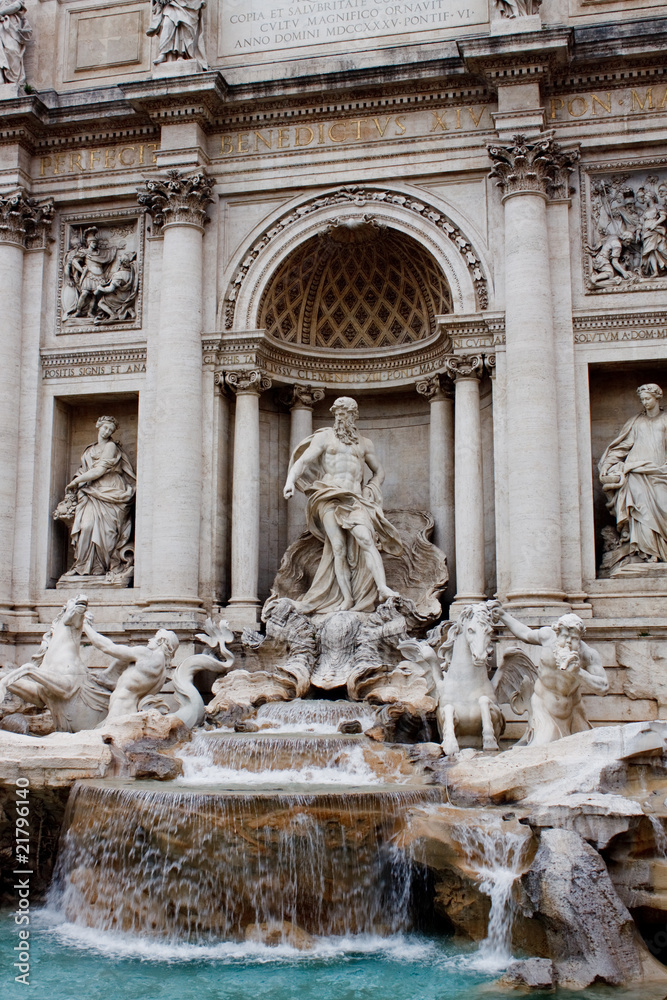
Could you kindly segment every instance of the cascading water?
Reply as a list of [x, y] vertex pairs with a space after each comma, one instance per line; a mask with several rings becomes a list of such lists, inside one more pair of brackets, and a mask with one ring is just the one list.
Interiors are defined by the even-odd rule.
[[72, 792], [50, 903], [73, 923], [105, 930], [130, 932], [180, 941], [242, 940], [258, 928], [294, 925], [313, 935], [388, 934], [406, 930], [410, 924], [411, 864], [393, 845], [403, 817], [413, 804], [440, 800], [441, 790], [287, 793], [200, 792], [98, 782], [78, 785]]
[[389, 780], [400, 784], [413, 777], [412, 770], [403, 757], [384, 752], [357, 737], [338, 734], [290, 736], [269, 734], [237, 734], [199, 733], [181, 753], [184, 771], [180, 784], [236, 786], [316, 783], [352, 786], [372, 785]]
[[367, 704], [344, 701], [308, 700], [296, 699], [290, 702], [276, 702], [268, 703], [258, 708], [255, 719], [260, 728], [269, 728], [275, 731], [286, 732], [336, 733], [339, 723], [359, 720], [364, 731], [377, 723], [377, 712]]
[[522, 869], [529, 837], [507, 829], [500, 821], [492, 822], [485, 826], [467, 824], [456, 827], [455, 835], [465, 854], [470, 868], [478, 876], [480, 889], [491, 901], [486, 938], [479, 944], [478, 960], [489, 968], [503, 968], [511, 958], [512, 929], [515, 912], [513, 893], [514, 884]]

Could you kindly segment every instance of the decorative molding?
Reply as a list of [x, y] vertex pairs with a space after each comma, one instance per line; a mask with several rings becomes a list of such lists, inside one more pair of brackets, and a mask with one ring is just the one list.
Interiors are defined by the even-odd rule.
[[380, 203], [397, 205], [426, 218], [443, 232], [464, 258], [472, 277], [480, 310], [488, 307], [488, 291], [486, 279], [481, 269], [481, 264], [469, 241], [461, 232], [444, 214], [414, 198], [378, 187], [352, 185], [341, 188], [332, 194], [314, 197], [309, 201], [287, 212], [264, 231], [243, 259], [240, 267], [229, 284], [224, 303], [224, 330], [233, 329], [236, 305], [241, 287], [251, 267], [265, 248], [283, 231], [313, 212], [326, 208], [350, 204], [360, 207]]
[[327, 353], [320, 350], [299, 348], [271, 340], [263, 330], [221, 335], [217, 340], [207, 336], [203, 342], [203, 364], [215, 367], [215, 382], [221, 386], [225, 385], [224, 373], [258, 367], [279, 383], [306, 386], [316, 383], [324, 387], [354, 387], [360, 385], [405, 386], [427, 375], [442, 372], [444, 358], [450, 351], [450, 339], [442, 330], [427, 340], [401, 347], [391, 352], [369, 351], [338, 351]]
[[554, 134], [552, 130], [536, 138], [516, 135], [511, 146], [491, 145], [487, 147], [489, 155], [494, 162], [489, 177], [495, 180], [504, 197], [523, 192], [540, 193], [550, 198], [563, 199], [569, 195], [568, 179], [579, 156], [579, 149], [564, 149], [552, 139]]
[[445, 358], [445, 366], [447, 373], [455, 382], [466, 379], [480, 379], [484, 371], [484, 360], [482, 355], [453, 355]]
[[25, 249], [44, 249], [49, 239], [55, 210], [53, 199], [47, 199], [40, 201], [28, 196], [23, 189], [18, 188], [14, 191], [0, 196], [0, 243], [9, 243]]
[[221, 385], [230, 390], [236, 395], [247, 394], [260, 394], [272, 387], [272, 380], [262, 371], [257, 369], [253, 370], [242, 369], [237, 371], [216, 373], [216, 383]]
[[573, 336], [575, 345], [581, 345], [619, 343], [663, 341], [667, 339], [667, 312], [654, 312], [649, 311], [640, 313], [612, 313], [577, 315], [573, 316]]
[[137, 374], [145, 372], [147, 354], [145, 345], [140, 347], [114, 348], [107, 350], [97, 348], [81, 351], [54, 351], [45, 349], [40, 352], [40, 357], [43, 379], [50, 380], [97, 376]]
[[505, 314], [500, 312], [486, 312], [472, 315], [453, 314], [440, 317], [438, 323], [439, 328], [450, 340], [451, 352], [457, 354], [466, 354], [471, 352], [492, 353], [499, 349], [503, 349], [505, 344]]
[[151, 216], [155, 230], [161, 233], [168, 225], [190, 225], [203, 229], [208, 220], [206, 213], [206, 205], [213, 201], [212, 192], [215, 180], [200, 170], [188, 176], [177, 169], [170, 169], [164, 178], [151, 178], [145, 181], [145, 188], [138, 189], [138, 201]]
[[[56, 315], [56, 334], [80, 334], [84, 333], [133, 330], [142, 328], [144, 237], [144, 213], [136, 208], [106, 212], [102, 211], [62, 216], [60, 221], [58, 277]], [[88, 316], [80, 317], [81, 322], [68, 320], [63, 303], [63, 293], [71, 287], [75, 297], [77, 292], [66, 279], [65, 271], [71, 256], [79, 245], [83, 243], [86, 231], [94, 228], [108, 233], [117, 248], [136, 254], [132, 266], [135, 272], [135, 291], [132, 300], [132, 307], [125, 319], [110, 318], [95, 322], [95, 318]], [[112, 277], [100, 277], [101, 285]]]

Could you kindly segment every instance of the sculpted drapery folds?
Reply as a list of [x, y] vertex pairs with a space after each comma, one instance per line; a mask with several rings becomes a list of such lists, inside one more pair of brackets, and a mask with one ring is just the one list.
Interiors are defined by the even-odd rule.
[[202, 34], [203, 26], [203, 9], [206, 5], [205, 0], [154, 0], [151, 25], [147, 31], [148, 36], [158, 35], [159, 54], [153, 64], [158, 65], [168, 60], [196, 60], [200, 70], [208, 69]]
[[32, 34], [32, 30], [24, 16], [26, 8], [22, 0], [0, 0], [0, 83], [13, 83], [19, 85], [25, 83], [24, 56], [26, 45]]
[[[333, 403], [334, 427], [320, 429], [300, 443], [293, 454], [284, 492], [288, 500], [297, 488], [307, 495], [306, 520], [308, 531], [325, 545], [322, 556], [310, 588], [299, 603], [299, 611], [325, 613], [341, 610], [369, 611], [374, 609], [377, 602], [396, 595], [387, 585], [380, 550], [399, 556], [403, 550], [399, 535], [383, 514], [381, 490], [384, 474], [371, 441], [359, 434], [356, 425], [358, 410], [356, 402], [348, 397], [341, 397]], [[371, 470], [372, 478], [363, 486], [365, 465]]]
[[654, 561], [667, 562], [667, 414], [659, 407], [663, 394], [658, 384], [651, 383], [639, 386], [637, 393], [645, 410], [627, 422], [620, 433], [608, 446], [599, 462], [600, 480], [607, 497], [607, 505], [615, 517], [622, 547], [617, 554], [626, 561]]
[[132, 565], [131, 553], [126, 552], [131, 532], [131, 503], [135, 492], [136, 476], [122, 447], [111, 438], [118, 425], [114, 417], [103, 416], [97, 422], [99, 440], [85, 449], [78, 472], [66, 488], [66, 497], [54, 513], [54, 518], [66, 520], [73, 513], [71, 540], [74, 550], [74, 564], [65, 576], [93, 576], [126, 574]]

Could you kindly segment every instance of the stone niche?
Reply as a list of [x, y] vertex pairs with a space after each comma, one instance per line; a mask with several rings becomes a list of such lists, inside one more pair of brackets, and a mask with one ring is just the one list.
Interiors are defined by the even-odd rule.
[[[81, 457], [85, 449], [97, 440], [98, 431], [96, 425], [98, 418], [104, 415], [115, 417], [119, 426], [112, 438], [120, 444], [137, 474], [138, 393], [122, 393], [54, 398], [51, 469], [48, 518], [47, 589], [55, 588], [62, 575], [70, 569], [73, 563], [73, 552], [68, 529], [63, 521], [53, 519], [52, 514], [64, 498], [66, 484], [70, 482], [81, 466]], [[134, 544], [134, 507], [132, 507], [132, 529], [130, 544]], [[90, 589], [90, 584], [86, 583], [81, 589]], [[78, 578], [73, 578], [74, 587]]]
[[[338, 396], [349, 395], [357, 401], [360, 413], [359, 430], [372, 439], [386, 476], [382, 489], [384, 511], [410, 509], [429, 511], [429, 403], [414, 390], [370, 393], [367, 389], [335, 388], [327, 388], [324, 400], [316, 405], [313, 412], [313, 430], [332, 425], [329, 408]], [[288, 543], [287, 528], [287, 504], [282, 495], [289, 462], [290, 419], [288, 409], [280, 402], [281, 386], [262, 394], [260, 402], [261, 473], [260, 494], [261, 525], [260, 532], [259, 596], [262, 602], [266, 599]]]
[[642, 405], [635, 391], [641, 384], [656, 383], [662, 387], [667, 401], [667, 360], [624, 362], [617, 364], [595, 364], [589, 366], [589, 378], [592, 456], [592, 471], [596, 559], [596, 574], [599, 579], [609, 577], [609, 572], [601, 568], [608, 543], [605, 539], [606, 528], [615, 528], [615, 519], [605, 504], [605, 497], [599, 477], [598, 467], [602, 454], [613, 439], [617, 437], [628, 420], [642, 412]]

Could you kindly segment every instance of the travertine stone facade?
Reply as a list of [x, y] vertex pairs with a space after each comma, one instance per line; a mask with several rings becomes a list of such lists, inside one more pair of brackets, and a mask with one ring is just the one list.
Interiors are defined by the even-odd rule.
[[[667, 564], [650, 558], [663, 550], [623, 509], [629, 490], [598, 471], [603, 456], [633, 455], [632, 427], [639, 426], [641, 448], [661, 425], [637, 395], [638, 386], [667, 386], [667, 75], [661, 54], [667, 37], [667, 1], [475, 0], [466, 8], [446, 0], [265, 5], [259, 0], [188, 1], [182, 45], [176, 42], [168, 3], [153, 17], [149, 1], [24, 0], [0, 27], [0, 51], [12, 52], [0, 89], [0, 475], [0, 639], [5, 662], [25, 662], [63, 599], [56, 587], [74, 559], [65, 521], [52, 518], [104, 413], [117, 419], [116, 439], [137, 477], [129, 511], [134, 574], [116, 586], [85, 584], [103, 633], [138, 642], [159, 627], [173, 628], [186, 651], [205, 614], [221, 610], [234, 626], [254, 624], [285, 550], [304, 527], [304, 502], [283, 500], [282, 491], [293, 446], [329, 421], [329, 406], [341, 394], [358, 401], [360, 430], [372, 438], [385, 474], [383, 509], [430, 511], [449, 564], [447, 606], [494, 596], [532, 626], [572, 610], [581, 617], [610, 677], [610, 692], [586, 705], [592, 721], [649, 718], [667, 714], [662, 673], [667, 657]], [[650, 496], [660, 506], [663, 493], [659, 467]], [[647, 682], [649, 660], [655, 663], [656, 685]]]

